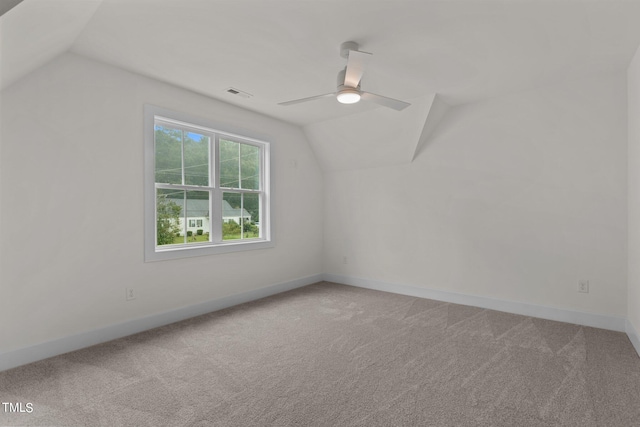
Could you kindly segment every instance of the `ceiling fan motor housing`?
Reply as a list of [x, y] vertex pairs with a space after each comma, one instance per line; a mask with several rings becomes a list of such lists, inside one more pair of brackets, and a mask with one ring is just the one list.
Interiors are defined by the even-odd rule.
[[[338, 89], [339, 91], [341, 86], [346, 87], [350, 87], [345, 85], [345, 82], [346, 68], [345, 68], [340, 71], [339, 72], [337, 76], [337, 83]], [[358, 85], [358, 89], [360, 86], [361, 85]]]

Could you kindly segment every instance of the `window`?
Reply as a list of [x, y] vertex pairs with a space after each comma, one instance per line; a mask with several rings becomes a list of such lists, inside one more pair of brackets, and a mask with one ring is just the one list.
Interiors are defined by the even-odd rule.
[[147, 105], [145, 109], [145, 261], [151, 261], [272, 247], [270, 215], [269, 143], [254, 136], [182, 114]]

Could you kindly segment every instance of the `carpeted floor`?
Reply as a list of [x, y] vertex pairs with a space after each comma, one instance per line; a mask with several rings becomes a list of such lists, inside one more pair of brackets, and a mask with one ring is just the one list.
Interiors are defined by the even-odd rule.
[[640, 361], [626, 334], [328, 283], [321, 283], [0, 373], [0, 401], [33, 403], [33, 413], [6, 414], [0, 406], [0, 425], [109, 426], [375, 426], [640, 426]]

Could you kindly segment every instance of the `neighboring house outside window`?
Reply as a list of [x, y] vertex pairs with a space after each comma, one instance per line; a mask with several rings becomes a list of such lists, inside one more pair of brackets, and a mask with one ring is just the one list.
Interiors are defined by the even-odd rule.
[[270, 144], [260, 139], [239, 134], [182, 114], [150, 106], [145, 106], [145, 259], [148, 261], [273, 247], [270, 223], [270, 181], [269, 176]]

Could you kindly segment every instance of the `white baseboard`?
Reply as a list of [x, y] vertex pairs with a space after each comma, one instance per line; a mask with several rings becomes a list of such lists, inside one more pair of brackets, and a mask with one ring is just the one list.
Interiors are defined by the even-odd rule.
[[400, 284], [396, 284], [369, 279], [331, 274], [323, 274], [324, 280], [337, 283], [393, 293], [483, 308], [527, 316], [576, 324], [621, 332], [625, 332], [626, 318], [570, 310], [525, 303], [464, 294]]
[[342, 284], [405, 295], [479, 307], [516, 314], [547, 319], [612, 330], [626, 333], [640, 357], [640, 334], [626, 318], [588, 313], [524, 303], [456, 293], [354, 277], [329, 274], [318, 274], [274, 285], [157, 314], [50, 341], [0, 354], [0, 371], [8, 369], [69, 352], [204, 314], [308, 285], [324, 280]]
[[53, 340], [0, 354], [0, 371], [9, 369], [47, 358], [137, 333], [229, 307], [269, 296], [318, 282], [323, 280], [322, 274], [310, 276], [241, 293], [177, 309], [116, 324], [90, 331]]
[[631, 322], [627, 319], [626, 324], [626, 332], [639, 357], [640, 357], [640, 335]]

